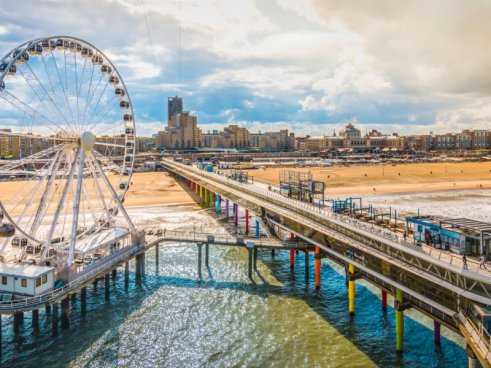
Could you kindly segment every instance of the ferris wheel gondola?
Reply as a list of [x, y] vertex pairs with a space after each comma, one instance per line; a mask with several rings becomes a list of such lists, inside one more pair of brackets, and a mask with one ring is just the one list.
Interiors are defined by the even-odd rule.
[[[4, 136], [19, 142], [22, 153], [19, 159], [0, 167], [0, 175], [23, 178], [14, 192], [0, 198], [3, 211], [9, 219], [0, 225], [0, 253], [4, 256], [18, 239], [24, 239], [32, 249], [37, 249], [36, 260], [43, 264], [48, 256], [57, 254], [54, 250], [64, 248], [64, 261], [69, 267], [73, 261], [76, 243], [93, 234], [101, 231], [113, 223], [118, 213], [123, 214], [129, 228], [134, 232], [134, 227], [122, 206], [133, 169], [135, 154], [135, 122], [131, 101], [122, 78], [117, 69], [102, 51], [86, 41], [74, 37], [56, 36], [24, 42], [8, 53], [0, 60], [0, 110], [9, 111], [11, 119], [16, 121], [19, 132], [0, 132], [0, 136]], [[21, 252], [16, 254], [22, 259], [26, 254]]]

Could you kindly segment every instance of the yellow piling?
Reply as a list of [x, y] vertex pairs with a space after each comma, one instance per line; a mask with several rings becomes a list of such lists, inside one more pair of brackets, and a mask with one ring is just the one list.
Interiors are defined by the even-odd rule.
[[[355, 311], [355, 281], [353, 280], [349, 280], [348, 285], [349, 306], [349, 313], [350, 315], [354, 315]], [[349, 274], [349, 276], [353, 275], [355, 271], [354, 265], [353, 264], [349, 264], [348, 268]]]
[[[402, 352], [403, 348], [404, 323], [404, 312], [401, 310], [396, 309], [396, 349], [397, 352]], [[402, 306], [404, 297], [402, 290], [396, 289], [396, 300], [399, 306]]]

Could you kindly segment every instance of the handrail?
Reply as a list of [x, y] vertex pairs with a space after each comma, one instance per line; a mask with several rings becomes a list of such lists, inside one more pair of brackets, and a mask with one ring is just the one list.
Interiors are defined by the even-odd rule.
[[25, 309], [40, 305], [56, 299], [70, 292], [80, 285], [94, 278], [98, 275], [120, 263], [121, 261], [130, 257], [146, 246], [146, 242], [126, 247], [128, 250], [110, 261], [102, 264], [89, 272], [82, 275], [60, 288], [38, 296], [26, 298], [21, 300], [14, 300], [7, 302], [0, 302], [0, 311], [5, 310], [11, 310], [16, 308]]
[[[237, 182], [227, 178], [226, 184], [230, 186], [241, 187], [241, 189], [248, 189], [257, 193], [279, 200], [285, 204], [289, 203], [297, 208], [309, 210], [316, 214], [320, 217], [329, 221], [340, 221], [346, 224], [355, 226], [359, 229], [351, 229], [358, 232], [360, 228], [373, 235], [383, 238], [387, 241], [402, 245], [423, 255], [429, 256], [434, 259], [456, 267], [456, 260], [460, 262], [463, 267], [462, 258], [442, 251], [432, 247], [428, 253], [424, 249], [411, 243], [406, 241], [389, 230], [388, 231], [377, 226], [367, 224], [351, 217], [324, 210], [319, 206], [317, 206], [291, 198], [283, 196], [281, 194], [258, 187], [254, 184]], [[225, 184], [224, 177], [216, 173], [207, 172], [199, 169], [193, 166], [183, 165], [165, 160], [171, 166], [177, 166], [182, 169], [191, 169], [197, 174], [213, 179], [219, 180]], [[489, 272], [480, 269], [479, 263], [470, 259], [467, 262], [467, 270], [480, 274], [487, 277], [491, 276]]]
[[468, 333], [474, 340], [477, 346], [481, 351], [487, 361], [491, 364], [491, 337], [489, 333], [483, 326], [480, 322], [477, 328], [464, 314], [461, 309], [457, 315], [456, 315], [462, 325], [466, 329]]

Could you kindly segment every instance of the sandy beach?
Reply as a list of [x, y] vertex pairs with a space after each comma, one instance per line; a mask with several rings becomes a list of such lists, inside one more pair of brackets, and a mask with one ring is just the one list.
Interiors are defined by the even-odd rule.
[[491, 162], [484, 162], [480, 163], [443, 163], [394, 165], [338, 167], [308, 168], [287, 169], [273, 168], [250, 170], [249, 174], [253, 176], [255, 180], [267, 183], [279, 184], [279, 172], [283, 170], [291, 170], [312, 173], [315, 180], [325, 181], [327, 185], [326, 194], [330, 195], [388, 193], [435, 192], [433, 191], [491, 188]]

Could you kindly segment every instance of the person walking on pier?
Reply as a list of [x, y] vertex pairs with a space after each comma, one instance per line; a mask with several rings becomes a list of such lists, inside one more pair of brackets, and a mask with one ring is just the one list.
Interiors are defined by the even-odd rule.
[[467, 259], [465, 253], [462, 258], [463, 263], [463, 267], [464, 269], [468, 269], [467, 263]]
[[484, 267], [484, 269], [487, 269], [485, 265], [485, 258], [483, 254], [481, 254], [479, 258], [479, 267], [482, 268]]

